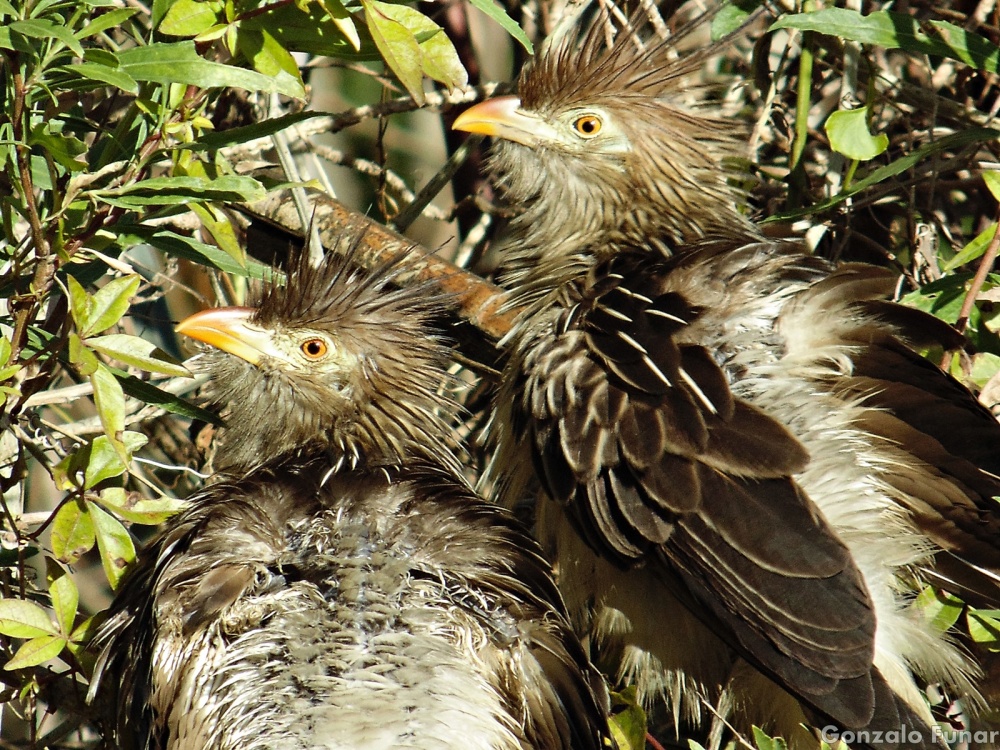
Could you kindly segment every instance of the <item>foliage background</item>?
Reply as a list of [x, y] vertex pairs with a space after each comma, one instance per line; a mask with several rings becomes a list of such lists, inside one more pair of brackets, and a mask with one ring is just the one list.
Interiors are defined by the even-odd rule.
[[[201, 410], [170, 323], [202, 307], [239, 302], [304, 225], [318, 234], [364, 218], [343, 212], [343, 204], [436, 250], [438, 256], [484, 275], [490, 271], [489, 238], [503, 220], [481, 175], [482, 145], [446, 129], [461, 105], [494, 92], [574, 3], [534, 0], [500, 6], [489, 0], [422, 2], [416, 6], [369, 0], [172, 0], [0, 0], [0, 430], [0, 747], [91, 746], [100, 740], [95, 708], [84, 701], [93, 656], [83, 648], [90, 628], [141, 543], [210, 472], [214, 416]], [[903, 2], [887, 13], [881, 2], [771, 3], [759, 17], [750, 1], [717, 7], [680, 49], [738, 30], [700, 74], [709, 96], [748, 131], [746, 208], [778, 234], [804, 233], [817, 254], [888, 265], [902, 273], [900, 297], [965, 329], [975, 350], [952, 355], [929, 353], [993, 404], [1000, 400], [1000, 290], [993, 266], [999, 187], [996, 136], [1000, 26], [995, 2]], [[471, 276], [459, 279], [460, 357], [488, 375], [504, 320], [488, 314], [495, 289]], [[988, 652], [997, 647], [998, 613], [973, 610], [940, 592], [928, 591], [917, 604], [944, 627], [956, 625]], [[669, 3], [659, 9], [671, 29], [707, 8], [690, 2], [677, 14]], [[445, 277], [448, 267], [430, 265], [423, 273]], [[629, 741], [641, 746], [641, 720]]]

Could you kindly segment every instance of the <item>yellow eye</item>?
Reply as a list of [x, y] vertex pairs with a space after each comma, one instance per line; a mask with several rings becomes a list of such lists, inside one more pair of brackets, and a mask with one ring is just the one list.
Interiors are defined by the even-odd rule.
[[601, 119], [595, 115], [591, 114], [587, 114], [579, 117], [573, 122], [573, 126], [576, 132], [584, 138], [593, 138], [599, 134], [603, 126]]
[[310, 338], [301, 344], [300, 349], [305, 357], [311, 360], [317, 360], [323, 358], [328, 352], [328, 344], [321, 338]]

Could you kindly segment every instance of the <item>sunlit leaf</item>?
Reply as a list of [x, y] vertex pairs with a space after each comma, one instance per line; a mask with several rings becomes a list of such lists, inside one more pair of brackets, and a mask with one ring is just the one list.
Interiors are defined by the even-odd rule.
[[[863, 15], [857, 11], [840, 8], [829, 8], [812, 12], [782, 16], [770, 29], [789, 28], [814, 31], [865, 44], [872, 44], [888, 49], [900, 48], [907, 51], [959, 60], [973, 67], [992, 72], [1000, 72], [1000, 49], [984, 37], [944, 21], [923, 21], [909, 14], [887, 11], [878, 11]], [[928, 33], [925, 28], [932, 29], [934, 33]]]
[[246, 261], [246, 253], [236, 234], [233, 224], [223, 213], [210, 204], [195, 204], [190, 206], [219, 247], [237, 262], [244, 265]]
[[130, 522], [147, 525], [155, 525], [161, 523], [171, 516], [184, 509], [189, 505], [186, 501], [178, 499], [165, 497], [153, 499], [144, 498], [139, 492], [129, 492], [122, 488], [109, 488], [102, 491], [95, 501], [112, 511], [116, 515]]
[[256, 92], [277, 93], [299, 98], [301, 91], [298, 86], [291, 86], [289, 79], [274, 79], [256, 72], [204, 59], [198, 53], [193, 41], [170, 43], [154, 43], [122, 51], [119, 55], [122, 71], [138, 81], [145, 81], [167, 84], [177, 83], [205, 88], [232, 87]]
[[503, 7], [492, 0], [470, 0], [470, 4], [491, 18], [496, 22], [525, 48], [530, 55], [534, 53], [533, 45], [525, 32], [506, 12]]
[[[122, 459], [118, 450], [105, 434], [94, 438], [90, 445], [81, 452], [81, 458], [86, 461], [84, 488], [89, 489], [107, 479], [119, 476], [127, 470], [126, 464]], [[124, 430], [122, 434], [122, 442], [128, 455], [147, 443], [148, 439], [145, 435], [137, 432]]]
[[[422, 84], [423, 72], [421, 65], [422, 54], [416, 38], [412, 32], [394, 18], [391, 10], [386, 11], [388, 4], [374, 0], [361, 0], [365, 11], [365, 19], [370, 33], [386, 64], [404, 86], [416, 102], [423, 103], [424, 95]], [[389, 6], [393, 8], [399, 8], [404, 6]]]
[[967, 619], [970, 635], [973, 641], [990, 651], [995, 652], [1000, 651], [1000, 619], [995, 612], [990, 613], [986, 611], [969, 608]]
[[79, 602], [79, 593], [75, 582], [66, 570], [49, 558], [46, 558], [46, 576], [53, 609], [62, 634], [68, 636], [73, 631]]
[[70, 332], [68, 339], [68, 354], [70, 362], [74, 365], [79, 373], [84, 376], [89, 376], [95, 372], [100, 363], [96, 355], [87, 347], [76, 333]]
[[129, 461], [128, 457], [121, 442], [125, 424], [125, 403], [124, 394], [118, 381], [105, 365], [101, 364], [90, 377], [94, 390], [94, 402], [106, 435], [118, 452], [123, 461]]
[[138, 12], [138, 8], [115, 8], [99, 15], [94, 16], [86, 23], [82, 29], [75, 34], [76, 38], [81, 40], [100, 33], [106, 30], [120, 26]]
[[139, 90], [138, 82], [116, 67], [112, 67], [94, 62], [82, 62], [69, 66], [63, 66], [58, 69], [75, 77], [94, 82], [94, 88], [105, 85], [113, 86], [132, 94], [138, 94]]
[[111, 334], [87, 339], [87, 346], [109, 357], [144, 370], [177, 377], [191, 377], [191, 373], [186, 368], [146, 339], [126, 334]]
[[984, 182], [996, 201], [1000, 201], [1000, 170], [987, 170], [982, 173], [982, 175]]
[[222, 12], [225, 4], [212, 0], [175, 0], [171, 4], [158, 28], [159, 32], [168, 35], [182, 37], [193, 37], [202, 33], [223, 19]]
[[357, 27], [354, 21], [353, 17], [339, 0], [319, 0], [319, 3], [330, 16], [334, 24], [351, 44], [355, 50], [361, 50], [361, 42]]
[[128, 310], [131, 299], [137, 291], [142, 278], [134, 274], [113, 279], [91, 296], [87, 304], [85, 318], [82, 320], [74, 314], [80, 337], [85, 338], [101, 332], [116, 324]]
[[0, 600], [0, 634], [18, 638], [33, 638], [58, 632], [54, 626], [48, 613], [41, 607], [33, 602], [19, 599], [5, 598]]
[[973, 239], [952, 258], [942, 266], [942, 270], [947, 272], [978, 259], [985, 253], [993, 239], [998, 225], [994, 222]]
[[57, 40], [66, 46], [79, 57], [83, 57], [84, 51], [80, 43], [67, 27], [57, 24], [47, 19], [34, 18], [12, 22], [8, 27], [9, 30], [28, 37], [45, 40]]
[[59, 561], [69, 564], [75, 563], [94, 546], [96, 540], [93, 519], [85, 503], [80, 500], [71, 500], [61, 506], [56, 513], [51, 526], [51, 544], [53, 553]]
[[752, 729], [755, 742], [759, 750], [787, 750], [787, 743], [780, 737], [771, 737], [764, 732], [757, 726], [753, 726]]
[[37, 666], [57, 657], [66, 646], [66, 639], [60, 635], [44, 635], [28, 641], [21, 646], [10, 661], [5, 664], [3, 669], [9, 671]]
[[947, 631], [960, 617], [965, 604], [959, 599], [931, 586], [925, 586], [914, 602], [914, 606], [921, 611], [924, 617], [932, 623], [935, 628], [942, 632]]
[[118, 520], [94, 503], [87, 503], [94, 521], [97, 543], [106, 576], [113, 589], [117, 587], [127, 567], [135, 558], [135, 548], [132, 539], [127, 530]]
[[612, 693], [612, 710], [609, 719], [609, 728], [617, 750], [645, 750], [646, 746], [647, 723], [645, 713], [637, 700], [635, 687], [631, 686], [622, 692]]
[[154, 205], [185, 205], [194, 200], [229, 202], [253, 202], [263, 199], [267, 194], [261, 183], [253, 178], [235, 175], [227, 175], [213, 179], [190, 176], [153, 178], [133, 183], [124, 187], [92, 192], [93, 197], [110, 204], [131, 207]]
[[825, 125], [825, 130], [829, 138], [831, 149], [851, 159], [867, 161], [884, 152], [888, 146], [888, 136], [882, 133], [873, 136], [868, 129], [869, 109], [867, 107], [851, 110], [839, 110], [829, 116]]

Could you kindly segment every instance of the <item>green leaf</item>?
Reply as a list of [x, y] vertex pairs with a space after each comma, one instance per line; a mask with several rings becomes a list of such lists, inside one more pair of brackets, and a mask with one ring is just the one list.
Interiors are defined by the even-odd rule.
[[226, 202], [254, 202], [266, 197], [266, 191], [259, 181], [246, 176], [228, 175], [214, 179], [194, 176], [185, 176], [154, 178], [137, 182], [121, 188], [95, 191], [92, 196], [112, 205], [127, 207], [151, 205], [185, 205], [194, 200]]
[[987, 170], [982, 173], [982, 175], [984, 182], [991, 193], [996, 200], [1000, 201], [1000, 170]]
[[772, 738], [764, 732], [758, 726], [753, 726], [752, 729], [755, 742], [760, 750], [787, 750], [787, 744], [782, 738], [778, 737]]
[[58, 632], [54, 626], [47, 612], [41, 607], [33, 602], [19, 599], [5, 599], [0, 599], [0, 634], [18, 638], [33, 638]]
[[488, 16], [496, 22], [524, 47], [529, 54], [534, 54], [533, 45], [525, 32], [506, 12], [502, 7], [491, 0], [470, 0], [471, 5]]
[[334, 24], [345, 38], [349, 41], [355, 50], [361, 50], [361, 42], [357, 27], [354, 21], [353, 17], [339, 0], [319, 0], [319, 4], [330, 16]]
[[88, 507], [94, 520], [97, 542], [106, 576], [113, 589], [116, 589], [126, 568], [135, 558], [135, 547], [130, 535], [121, 523], [111, 515], [95, 504], [88, 502]]
[[981, 352], [974, 355], [972, 359], [972, 368], [968, 378], [977, 388], [983, 388], [1000, 370], [1000, 356], [987, 352]]
[[937, 629], [942, 632], [946, 631], [957, 622], [964, 608], [964, 603], [958, 598], [937, 589], [932, 586], [925, 586], [914, 602], [914, 606], [921, 611], [925, 618]]
[[65, 638], [59, 635], [47, 635], [38, 637], [26, 642], [20, 647], [11, 660], [4, 665], [3, 670], [10, 671], [37, 666], [57, 657], [67, 645]]
[[216, 247], [173, 232], [152, 230], [148, 227], [131, 226], [117, 238], [124, 247], [129, 247], [135, 244], [144, 243], [153, 246], [171, 256], [180, 258], [236, 275], [258, 279], [269, 280], [272, 276], [272, 268], [254, 259], [248, 258], [246, 267], [241, 266], [223, 251]]
[[210, 204], [191, 204], [190, 208], [200, 220], [203, 226], [210, 234], [220, 248], [241, 265], [246, 263], [246, 255], [232, 224], [225, 214]]
[[[122, 459], [119, 451], [106, 435], [101, 435], [94, 438], [92, 442], [80, 452], [80, 460], [85, 462], [85, 471], [84, 488], [89, 489], [108, 479], [122, 475], [127, 469], [127, 465]], [[128, 456], [149, 442], [147, 437], [141, 433], [126, 430], [122, 432], [122, 441]]]
[[756, 0], [738, 0], [724, 3], [712, 17], [711, 22], [711, 40], [716, 42], [739, 29], [761, 3]]
[[262, 14], [243, 20], [240, 25], [240, 29], [267, 29], [289, 52], [304, 52], [316, 55], [323, 55], [352, 60], [379, 60], [379, 54], [366, 26], [356, 26], [360, 44], [360, 50], [346, 37], [329, 13], [324, 10], [320, 2], [310, 3], [305, 13], [293, 5], [279, 5]]
[[467, 85], [467, 74], [451, 41], [439, 26], [417, 10], [406, 6], [371, 0], [371, 4], [382, 14], [397, 22], [410, 32], [413, 37], [421, 39], [418, 43], [420, 54], [417, 59], [423, 73], [434, 80], [439, 81], [450, 88]]
[[175, 0], [170, 6], [158, 28], [159, 33], [173, 36], [184, 37], [193, 37], [202, 33], [216, 24], [224, 21], [224, 3], [213, 0]]
[[885, 151], [889, 142], [888, 136], [883, 133], [873, 136], [868, 129], [869, 107], [851, 110], [839, 110], [828, 117], [825, 128], [833, 150], [851, 159], [865, 161], [872, 159]]
[[424, 103], [424, 94], [422, 86], [423, 72], [421, 65], [422, 54], [416, 38], [413, 33], [393, 17], [392, 11], [387, 8], [400, 8], [404, 6], [391, 6], [377, 0], [361, 0], [365, 13], [365, 19], [370, 33], [385, 63], [396, 76], [416, 102]]
[[70, 66], [64, 66], [57, 68], [77, 78], [95, 82], [95, 88], [104, 85], [113, 86], [133, 95], [138, 94], [139, 90], [138, 83], [131, 77], [117, 68], [94, 62], [80, 62]]
[[68, 354], [70, 362], [75, 366], [82, 376], [89, 376], [95, 372], [100, 363], [95, 354], [89, 350], [80, 338], [76, 333], [70, 332], [68, 342]]
[[79, 31], [75, 33], [76, 38], [81, 40], [97, 34], [109, 29], [118, 27], [138, 12], [138, 8], [115, 8], [98, 16], [94, 17]]
[[122, 488], [109, 488], [102, 491], [96, 501], [120, 517], [130, 522], [146, 525], [157, 525], [189, 506], [186, 501], [173, 498], [165, 497], [154, 499], [146, 499], [136, 492], [128, 492]]
[[277, 117], [247, 126], [239, 127], [217, 132], [207, 132], [202, 134], [192, 143], [183, 144], [182, 148], [189, 150], [213, 150], [244, 143], [257, 139], [270, 136], [295, 124], [317, 117], [328, 117], [326, 112], [307, 111]]
[[993, 612], [971, 608], [966, 616], [970, 635], [973, 641], [993, 652], [1000, 651], [1000, 618]]
[[88, 339], [86, 343], [89, 347], [109, 357], [144, 370], [177, 377], [191, 377], [191, 374], [185, 367], [161, 350], [153, 343], [137, 336], [122, 334], [110, 334]]
[[218, 426], [224, 424], [218, 416], [175, 395], [137, 378], [114, 368], [109, 368], [115, 375], [127, 395], [140, 400], [144, 403], [157, 406], [169, 412], [193, 419], [197, 419]]
[[170, 43], [155, 43], [119, 52], [121, 69], [135, 80], [167, 84], [177, 83], [204, 88], [233, 87], [255, 92], [278, 93], [299, 99], [299, 87], [289, 85], [289, 79], [273, 79], [259, 73], [204, 59], [198, 55], [193, 41]]
[[646, 745], [647, 722], [645, 713], [637, 700], [635, 687], [631, 686], [619, 693], [611, 693], [612, 709], [609, 719], [609, 728], [617, 750], [645, 750]]
[[61, 634], [67, 637], [73, 632], [79, 601], [79, 594], [77, 586], [67, 571], [50, 558], [46, 558], [48, 588], [54, 610]]
[[129, 458], [121, 441], [124, 430], [125, 408], [124, 394], [120, 385], [115, 377], [105, 365], [101, 364], [90, 377], [94, 390], [94, 400], [97, 411], [106, 435], [118, 452], [123, 461], [127, 462]]
[[993, 239], [998, 225], [994, 222], [970, 242], [952, 258], [942, 266], [942, 270], [947, 272], [978, 259], [985, 253]]
[[128, 310], [131, 299], [138, 289], [141, 279], [138, 275], [130, 275], [113, 279], [93, 295], [88, 295], [73, 277], [68, 277], [67, 282], [71, 297], [71, 311], [80, 336], [84, 338], [99, 333], [116, 324]]
[[29, 20], [16, 21], [8, 26], [9, 30], [30, 38], [57, 40], [61, 42], [79, 57], [83, 57], [84, 51], [79, 41], [66, 26], [56, 24], [46, 19], [27, 19]]
[[297, 87], [299, 93], [294, 96], [301, 99], [305, 97], [305, 88], [295, 58], [265, 29], [257, 30], [241, 29], [237, 37], [237, 48], [250, 62], [255, 71], [270, 77], [285, 79], [285, 85], [289, 87]]
[[86, 505], [80, 500], [71, 500], [60, 507], [53, 520], [51, 530], [51, 540], [52, 550], [58, 560], [68, 564], [74, 564], [94, 546], [96, 540], [93, 520]]
[[28, 144], [42, 149], [56, 162], [71, 172], [81, 171], [87, 167], [86, 159], [82, 157], [87, 153], [87, 146], [81, 141], [74, 137], [51, 131], [52, 121], [34, 124], [28, 138]]
[[819, 11], [784, 16], [771, 26], [772, 31], [781, 28], [790, 28], [813, 31], [865, 44], [877, 45], [887, 49], [901, 48], [907, 51], [955, 59], [977, 68], [995, 73], [999, 71], [1000, 49], [983, 37], [944, 21], [922, 22], [909, 14], [878, 10], [865, 16], [856, 11], [838, 8], [829, 8]]

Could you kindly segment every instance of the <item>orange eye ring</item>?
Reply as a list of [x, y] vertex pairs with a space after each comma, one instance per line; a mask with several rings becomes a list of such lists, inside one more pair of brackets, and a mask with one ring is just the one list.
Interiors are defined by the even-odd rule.
[[600, 133], [603, 127], [603, 122], [599, 117], [593, 114], [586, 114], [575, 119], [573, 123], [573, 127], [577, 134], [587, 139], [595, 137]]
[[327, 342], [321, 338], [316, 337], [305, 340], [300, 346], [300, 350], [307, 359], [315, 361], [321, 359], [327, 355], [329, 348]]

